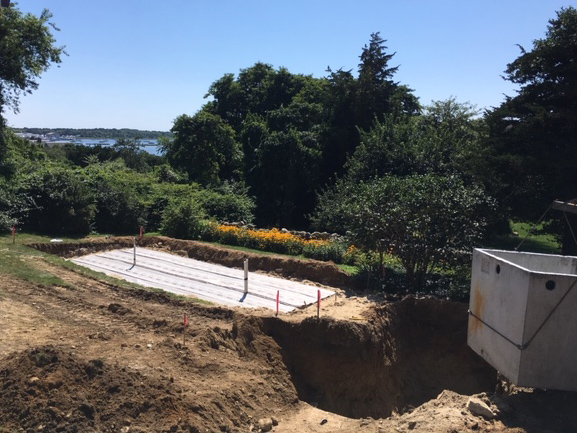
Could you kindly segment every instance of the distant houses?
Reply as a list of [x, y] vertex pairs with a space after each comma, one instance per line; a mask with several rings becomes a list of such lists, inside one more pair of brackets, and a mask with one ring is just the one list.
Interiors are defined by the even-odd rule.
[[57, 133], [52, 132], [45, 134], [19, 133], [15, 134], [20, 137], [28, 140], [35, 143], [43, 144], [47, 147], [52, 147], [56, 145], [71, 143], [78, 141], [79, 137], [71, 135], [61, 135]]

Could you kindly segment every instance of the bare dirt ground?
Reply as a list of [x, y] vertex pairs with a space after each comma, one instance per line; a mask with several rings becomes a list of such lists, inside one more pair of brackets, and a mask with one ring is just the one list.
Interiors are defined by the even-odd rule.
[[[518, 432], [577, 432], [576, 393], [522, 389], [508, 394], [496, 394], [497, 373], [466, 346], [467, 306], [449, 301], [407, 298], [391, 304], [350, 292], [343, 281], [338, 296], [323, 303], [321, 319], [316, 318], [316, 305], [276, 317], [272, 311], [237, 309], [198, 305], [160, 293], [122, 288], [38, 260], [37, 267], [60, 276], [70, 287], [40, 286], [0, 274], [0, 432], [245, 432], [267, 430], [273, 421], [272, 432], [458, 432], [469, 431]], [[491, 411], [483, 416], [466, 408], [471, 395], [478, 397]], [[332, 279], [318, 266], [309, 280], [320, 284]], [[294, 278], [306, 278], [302, 263], [288, 264]], [[190, 256], [198, 246], [178, 242], [175, 249]], [[154, 240], [149, 247], [174, 248], [169, 240]], [[188, 314], [188, 328], [183, 327], [183, 315]]]

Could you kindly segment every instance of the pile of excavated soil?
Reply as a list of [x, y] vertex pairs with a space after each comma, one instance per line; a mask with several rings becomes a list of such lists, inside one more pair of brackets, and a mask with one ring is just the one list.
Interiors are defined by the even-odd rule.
[[[136, 418], [141, 425], [154, 425], [161, 429], [169, 429], [194, 409], [190, 402], [184, 402], [179, 398], [182, 391], [167, 377], [149, 377], [141, 373], [98, 358], [85, 360], [66, 350], [51, 345], [38, 347], [15, 353], [3, 360], [1, 373], [3, 390], [0, 396], [0, 407], [10, 408], [10, 413], [0, 411], [0, 421], [4, 427], [19, 427], [25, 430], [44, 431], [120, 431], [122, 427], [130, 426]], [[185, 423], [181, 425], [191, 431], [198, 431], [195, 427]]]

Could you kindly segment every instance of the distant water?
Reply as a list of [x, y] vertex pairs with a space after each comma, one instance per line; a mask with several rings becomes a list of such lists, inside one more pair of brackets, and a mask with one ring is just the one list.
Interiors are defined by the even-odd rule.
[[[102, 139], [84, 138], [79, 139], [74, 139], [72, 143], [81, 145], [92, 146], [100, 145], [103, 146], [110, 146], [116, 143], [116, 139]], [[160, 149], [158, 145], [158, 140], [154, 139], [141, 139], [139, 143], [143, 146], [143, 150], [144, 150], [151, 154], [156, 155], [161, 155]]]

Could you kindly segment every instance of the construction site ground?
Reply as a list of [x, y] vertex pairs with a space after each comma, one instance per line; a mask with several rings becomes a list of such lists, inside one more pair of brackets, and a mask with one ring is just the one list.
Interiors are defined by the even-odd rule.
[[[319, 319], [316, 304], [276, 316], [273, 310], [201, 304], [160, 292], [124, 287], [56, 265], [39, 257], [31, 259], [40, 270], [60, 276], [66, 286], [41, 286], [0, 273], [0, 432], [245, 432], [256, 431], [295, 432], [577, 432], [577, 393], [513, 388], [499, 380], [496, 372], [466, 346], [467, 305], [446, 300], [406, 298], [385, 302], [382, 295], [355, 292], [335, 265], [269, 256], [260, 262], [262, 271], [337, 291], [336, 296], [323, 301]], [[163, 238], [148, 239], [145, 246], [223, 264], [241, 263], [248, 256], [257, 264], [258, 255]], [[91, 240], [75, 245], [51, 244], [35, 247], [66, 257], [129, 245], [130, 239]], [[184, 329], [183, 316], [188, 315], [188, 326]]]

